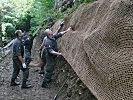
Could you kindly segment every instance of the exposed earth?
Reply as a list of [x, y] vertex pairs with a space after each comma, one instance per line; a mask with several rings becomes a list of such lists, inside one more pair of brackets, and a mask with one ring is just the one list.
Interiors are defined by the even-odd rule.
[[[38, 71], [41, 70], [37, 67], [31, 67], [30, 70], [29, 82], [33, 85], [33, 88], [29, 89], [21, 89], [21, 86], [11, 87], [10, 86], [10, 81], [12, 73], [12, 62], [11, 57], [10, 55], [6, 57], [0, 64], [1, 68], [0, 66], [0, 100], [53, 100], [54, 97], [58, 90], [59, 89], [55, 86], [54, 82], [49, 86], [52, 88], [46, 89], [42, 89], [41, 86], [42, 80], [42, 76], [38, 74]], [[17, 80], [17, 81], [21, 82], [22, 71], [21, 73], [20, 71], [20, 74]]]
[[[21, 85], [19, 86], [11, 87], [10, 85], [10, 81], [12, 73], [13, 67], [12, 69], [12, 64], [11, 55], [9, 54], [5, 58], [4, 57], [2, 62], [0, 62], [0, 100], [54, 100], [54, 98], [57, 93], [64, 82], [66, 81], [65, 85], [64, 86], [61, 90], [57, 98], [57, 100], [93, 100], [97, 100], [91, 93], [88, 89], [88, 88], [84, 86], [84, 85], [80, 80], [75, 73], [70, 67], [70, 65], [62, 58], [64, 57], [59, 57], [57, 61], [57, 66], [60, 66], [55, 68], [55, 75], [53, 76], [53, 80], [50, 85], [50, 88], [45, 89], [41, 88], [42, 81], [43, 77], [42, 75], [38, 74], [40, 69], [39, 67], [30, 67], [30, 74], [29, 78], [28, 83], [31, 83], [33, 86], [33, 88], [29, 89], [21, 89]], [[22, 77], [22, 71], [20, 71], [20, 73], [17, 79], [17, 81], [21, 83]]]

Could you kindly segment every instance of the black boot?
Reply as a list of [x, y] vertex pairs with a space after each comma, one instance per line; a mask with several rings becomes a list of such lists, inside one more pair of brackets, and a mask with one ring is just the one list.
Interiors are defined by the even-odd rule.
[[23, 89], [27, 89], [32, 88], [31, 84], [26, 84], [26, 82], [23, 82], [21, 88]]
[[21, 84], [14, 81], [11, 81], [10, 87], [11, 86], [17, 86]]
[[42, 88], [49, 88], [48, 83], [47, 82], [43, 82], [42, 84]]

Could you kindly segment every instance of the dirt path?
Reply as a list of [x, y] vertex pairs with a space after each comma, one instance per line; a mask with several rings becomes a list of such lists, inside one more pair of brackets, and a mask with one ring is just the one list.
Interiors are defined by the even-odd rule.
[[[57, 86], [56, 88], [54, 81], [53, 84], [52, 82], [49, 89], [45, 89], [41, 88], [42, 78], [43, 77], [38, 74], [38, 70], [40, 70], [39, 68], [35, 67], [30, 68], [30, 72], [29, 81], [34, 87], [31, 89], [21, 89], [20, 86], [12, 87], [10, 87], [10, 81], [12, 73], [12, 62], [10, 54], [9, 56], [8, 56], [4, 59], [3, 60], [0, 64], [0, 100], [53, 100], [54, 97], [58, 90]], [[17, 80], [20, 82], [21, 82], [22, 73], [21, 71]]]

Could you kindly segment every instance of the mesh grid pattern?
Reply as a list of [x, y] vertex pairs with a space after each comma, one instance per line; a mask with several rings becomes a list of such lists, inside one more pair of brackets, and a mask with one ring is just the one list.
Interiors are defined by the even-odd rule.
[[[58, 42], [62, 53], [65, 58], [75, 71], [80, 78], [92, 92], [97, 98], [99, 100], [133, 100], [133, 1], [131, 0], [99, 0], [91, 4], [82, 4], [72, 15], [65, 19], [65, 24], [64, 31], [67, 27], [72, 26], [73, 30], [73, 31], [70, 32], [65, 34]], [[56, 23], [53, 28], [56, 29], [57, 25]]]

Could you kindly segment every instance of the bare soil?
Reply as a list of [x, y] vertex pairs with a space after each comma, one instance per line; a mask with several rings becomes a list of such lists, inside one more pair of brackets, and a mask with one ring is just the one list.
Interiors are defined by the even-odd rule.
[[[50, 88], [46, 89], [41, 88], [42, 80], [43, 80], [43, 76], [38, 74], [38, 73], [40, 69], [39, 67], [30, 67], [30, 74], [28, 82], [29, 84], [30, 82], [33, 86], [33, 88], [29, 89], [21, 89], [21, 85], [19, 86], [11, 87], [10, 85], [10, 81], [12, 73], [13, 67], [12, 69], [12, 64], [11, 55], [7, 55], [0, 64], [0, 100], [54, 100], [54, 98], [57, 93], [60, 89], [61, 87], [64, 83], [66, 81], [65, 85], [63, 87], [59, 93], [58, 97], [57, 95], [57, 100], [97, 100], [91, 93], [88, 89], [77, 76], [75, 72], [73, 71], [71, 67], [66, 61], [63, 57], [58, 57], [57, 61], [57, 65], [53, 76], [53, 80], [50, 85]], [[21, 83], [22, 77], [22, 71], [20, 71], [20, 73], [17, 79], [17, 81]]]
[[[0, 64], [0, 100], [53, 100], [54, 97], [58, 90], [59, 89], [55, 86], [54, 82], [52, 82], [49, 89], [45, 89], [41, 88], [42, 80], [42, 76], [38, 74], [38, 71], [41, 69], [38, 67], [31, 67], [30, 70], [30, 74], [28, 82], [32, 84], [33, 86], [33, 88], [29, 89], [21, 89], [21, 86], [10, 87], [10, 81], [12, 73], [12, 64], [11, 55], [7, 56]], [[18, 77], [17, 81], [21, 82], [22, 74], [22, 73], [21, 71]]]

